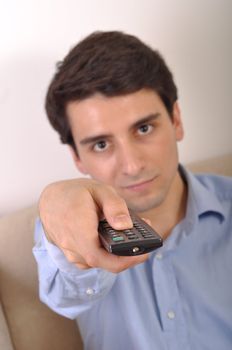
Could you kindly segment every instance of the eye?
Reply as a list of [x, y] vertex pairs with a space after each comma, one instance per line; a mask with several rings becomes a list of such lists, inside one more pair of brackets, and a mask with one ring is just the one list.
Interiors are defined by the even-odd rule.
[[147, 134], [151, 132], [153, 128], [153, 126], [148, 124], [144, 124], [140, 126], [139, 125], [138, 132], [139, 134], [144, 135], [142, 134]]
[[108, 147], [108, 145], [106, 141], [102, 140], [94, 144], [93, 149], [93, 150], [97, 152], [101, 152], [107, 149]]

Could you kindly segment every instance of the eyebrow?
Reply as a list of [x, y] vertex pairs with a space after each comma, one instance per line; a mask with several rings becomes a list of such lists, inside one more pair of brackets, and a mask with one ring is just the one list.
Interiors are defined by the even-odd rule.
[[160, 113], [154, 113], [140, 119], [133, 124], [130, 128], [131, 129], [135, 128], [141, 125], [142, 124], [147, 123], [153, 121], [154, 121], [160, 117]]
[[[94, 143], [100, 140], [109, 138], [113, 135], [109, 134], [99, 134], [99, 135], [87, 137], [80, 140], [80, 144], [83, 145]], [[160, 113], [154, 113], [156, 114], [151, 114], [138, 120], [133, 124], [130, 127], [130, 129], [133, 129], [145, 123], [147, 123], [155, 120], [159, 118], [157, 117], [160, 117]]]

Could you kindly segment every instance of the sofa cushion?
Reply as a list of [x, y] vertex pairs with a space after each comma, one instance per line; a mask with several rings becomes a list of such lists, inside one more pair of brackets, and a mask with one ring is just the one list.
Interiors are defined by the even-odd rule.
[[14, 350], [12, 344], [10, 337], [10, 336], [6, 321], [1, 304], [0, 305], [0, 349], [5, 350]]
[[215, 157], [200, 161], [194, 162], [190, 164], [187, 164], [187, 168], [194, 172], [201, 173], [213, 173], [221, 175], [230, 176], [232, 176], [232, 154], [226, 154], [226, 155]]
[[[41, 303], [38, 296], [38, 286], [36, 264], [32, 254], [33, 238], [34, 221], [37, 214], [35, 205], [33, 206], [0, 219], [0, 296], [13, 344], [17, 350], [49, 350], [53, 349], [60, 350], [74, 350], [82, 349], [81, 342], [76, 323], [54, 313]], [[5, 350], [4, 346], [0, 348]]]

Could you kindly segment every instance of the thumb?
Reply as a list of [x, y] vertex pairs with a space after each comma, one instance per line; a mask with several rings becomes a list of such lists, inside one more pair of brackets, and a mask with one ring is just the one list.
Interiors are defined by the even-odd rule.
[[119, 230], [127, 229], [133, 227], [132, 219], [131, 219], [127, 205], [124, 199], [118, 195], [116, 191], [112, 187], [108, 186], [101, 186], [99, 187], [94, 187], [92, 194], [97, 205], [101, 208], [103, 215], [107, 221], [114, 229]]

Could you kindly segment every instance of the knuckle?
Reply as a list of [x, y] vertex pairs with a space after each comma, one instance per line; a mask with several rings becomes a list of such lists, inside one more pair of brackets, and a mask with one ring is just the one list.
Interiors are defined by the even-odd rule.
[[111, 266], [110, 267], [110, 271], [114, 273], [119, 273], [127, 269], [129, 264], [127, 264], [129, 263], [124, 261], [124, 262], [118, 260], [118, 263], [111, 264], [113, 265]]
[[77, 263], [75, 264], [79, 269], [84, 270], [88, 269], [91, 267], [85, 264]]
[[121, 272], [122, 271], [124, 270], [120, 267], [116, 266], [112, 266], [111, 268], [110, 266], [110, 270], [111, 272], [116, 274]]
[[76, 259], [77, 260], [75, 256], [72, 254], [66, 252], [65, 255], [67, 260], [71, 263], [76, 263]]
[[79, 254], [63, 248], [63, 250], [62, 248], [64, 254], [66, 258], [70, 263], [79, 264], [85, 265], [85, 261], [84, 263], [83, 260]]
[[85, 258], [85, 261], [88, 266], [93, 267], [97, 267], [98, 265], [98, 260], [93, 254], [89, 253], [88, 253]]

